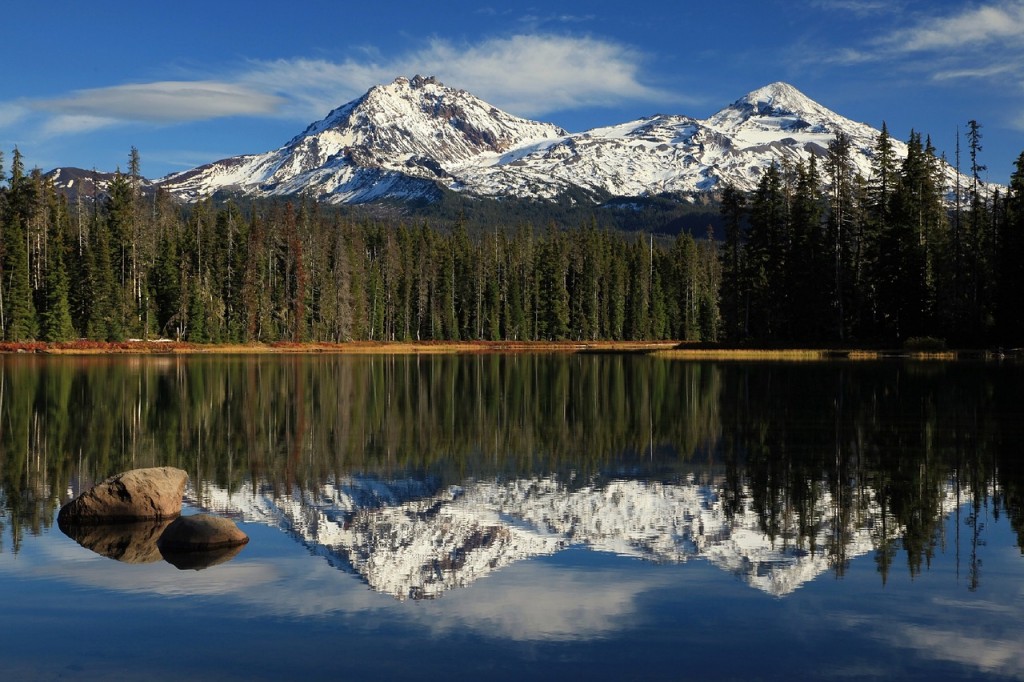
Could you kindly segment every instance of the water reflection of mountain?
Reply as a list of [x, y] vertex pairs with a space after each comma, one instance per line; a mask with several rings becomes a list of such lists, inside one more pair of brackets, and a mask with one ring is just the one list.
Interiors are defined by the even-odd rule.
[[[531, 355], [82, 358], [0, 355], [0, 551], [17, 553], [24, 539], [46, 531], [60, 504], [91, 483], [131, 467], [172, 465], [186, 469], [194, 481], [208, 482], [266, 506], [270, 520], [307, 529], [303, 514], [324, 514], [350, 530], [344, 542], [310, 543], [339, 565], [373, 576], [387, 537], [420, 531], [409, 519], [448, 519], [459, 532], [470, 517], [477, 531], [450, 539], [452, 553], [428, 557], [435, 576], [405, 582], [429, 593], [447, 578], [442, 567], [530, 552], [551, 552], [574, 543], [675, 562], [699, 555], [770, 583], [776, 561], [840, 573], [860, 547], [857, 528], [869, 528], [882, 581], [905, 558], [911, 576], [924, 571], [941, 538], [940, 514], [952, 479], [972, 503], [971, 546], [985, 542], [978, 510], [983, 503], [1007, 517], [1024, 546], [1024, 365], [994, 363], [840, 362], [813, 363], [677, 362], [632, 355]], [[606, 514], [624, 509], [601, 502], [599, 515], [584, 513], [599, 489], [627, 495], [626, 484], [611, 479], [662, 481], [638, 487], [637, 522], [666, 533], [608, 535]], [[659, 494], [672, 498], [660, 524], [643, 520]], [[691, 484], [707, 487], [684, 501], [685, 474], [704, 471]], [[704, 521], [704, 529], [685, 527], [686, 511]], [[557, 492], [541, 492], [543, 476], [555, 476]], [[466, 481], [506, 481], [481, 502], [487, 484]], [[531, 493], [515, 495], [512, 481], [529, 481]], [[423, 569], [428, 559], [409, 559], [410, 571]], [[726, 527], [729, 535], [715, 540], [714, 529]], [[409, 479], [408, 487], [377, 482]], [[267, 487], [253, 493], [251, 479]], [[309, 511], [277, 509], [295, 504]]]
[[[612, 480], [601, 484], [570, 486], [551, 477], [505, 481], [470, 481], [461, 486], [441, 488], [415, 480], [389, 481], [354, 477], [323, 485], [320, 489], [275, 497], [271, 490], [246, 484], [232, 494], [215, 485], [204, 485], [191, 501], [200, 507], [281, 528], [337, 566], [357, 573], [374, 589], [401, 599], [435, 598], [518, 561], [555, 553], [574, 545], [654, 562], [678, 564], [701, 558], [769, 594], [781, 597], [853, 558], [888, 545], [906, 530], [888, 523], [872, 489], [863, 489], [854, 516], [837, 513], [837, 503], [827, 491], [821, 494], [808, 516], [798, 520], [796, 510], [786, 513], [774, 534], [767, 533], [746, 489], [737, 511], [723, 504], [722, 481], [698, 482], [692, 477], [674, 482]], [[957, 502], [956, 491], [948, 485], [939, 514], [950, 514]]]

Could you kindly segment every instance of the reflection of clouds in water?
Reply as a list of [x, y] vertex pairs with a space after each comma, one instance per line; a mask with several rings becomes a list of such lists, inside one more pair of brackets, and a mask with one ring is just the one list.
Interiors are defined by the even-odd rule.
[[[966, 666], [984, 674], [1004, 676], [1024, 680], [1024, 599], [1024, 585], [1004, 595], [994, 595], [988, 600], [939, 597], [923, 600], [901, 599], [887, 613], [836, 613], [831, 620], [850, 632], [868, 633], [871, 638], [896, 650], [913, 650], [926, 660], [950, 662]], [[968, 612], [973, 612], [971, 619], [962, 617]]]
[[946, 630], [938, 628], [918, 626], [900, 626], [892, 635], [892, 645], [899, 647], [908, 647], [916, 650], [931, 660], [943, 660], [970, 666], [985, 673], [1004, 675], [1024, 679], [1024, 628], [1020, 628], [1015, 637], [994, 639], [986, 635], [973, 635], [963, 633], [961, 625], [955, 630]]
[[[982, 611], [997, 615], [1012, 615], [1024, 617], [1024, 611], [1015, 600], [1004, 603], [985, 601], [981, 602], [939, 597], [933, 600], [932, 603], [945, 609], [962, 611], [967, 610]], [[1022, 585], [1017, 599], [1024, 598], [1024, 585]]]
[[634, 625], [639, 616], [637, 604], [641, 594], [663, 588], [671, 578], [671, 571], [639, 575], [615, 571], [592, 571], [571, 573], [538, 563], [525, 563], [488, 578], [485, 595], [474, 595], [474, 588], [446, 595], [444, 608], [429, 608], [430, 615], [424, 624], [438, 634], [466, 628], [478, 629], [483, 633], [518, 641], [539, 640], [582, 640], [599, 638]]
[[34, 552], [20, 553], [14, 561], [6, 561], [0, 553], [0, 571], [26, 578], [61, 581], [91, 588], [130, 593], [146, 593], [164, 596], [208, 596], [229, 594], [274, 582], [280, 575], [271, 565], [239, 562], [226, 563], [203, 571], [182, 571], [170, 564], [162, 561], [146, 564], [127, 564], [101, 556], [67, 538], [52, 535], [47, 541], [32, 543]]
[[[168, 564], [128, 565], [97, 556], [69, 540], [50, 538], [51, 542], [38, 542], [30, 556], [0, 554], [0, 572], [17, 577], [57, 580], [82, 587], [125, 593], [177, 597], [189, 596], [218, 597], [246, 608], [251, 617], [271, 616], [297, 618], [329, 615], [354, 617], [353, 626], [368, 616], [386, 614], [389, 619], [405, 619], [437, 636], [465, 630], [478, 631], [481, 635], [519, 641], [584, 640], [608, 636], [623, 628], [633, 626], [639, 616], [637, 604], [642, 594], [664, 587], [673, 577], [672, 571], [632, 574], [626, 570], [578, 571], [526, 561], [439, 600], [400, 602], [370, 589], [354, 575], [341, 572], [314, 556], [246, 559], [244, 553], [232, 562], [201, 571], [181, 571]], [[365, 621], [372, 628], [372, 618]]]

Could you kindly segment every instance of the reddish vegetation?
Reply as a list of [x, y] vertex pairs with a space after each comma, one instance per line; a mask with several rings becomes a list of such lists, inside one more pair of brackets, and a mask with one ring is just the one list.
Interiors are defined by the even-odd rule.
[[83, 340], [53, 343], [49, 343], [37, 341], [29, 342], [0, 342], [0, 353], [41, 353], [64, 354], [123, 353], [161, 353], [192, 352], [199, 347], [191, 343], [164, 341], [130, 341], [114, 342]]
[[0, 353], [95, 354], [179, 354], [202, 353], [371, 353], [397, 354], [440, 353], [541, 352], [631, 352], [671, 349], [676, 346], [676, 342], [622, 342], [606, 341], [596, 342], [466, 341], [378, 342], [364, 341], [341, 343], [305, 343], [290, 341], [281, 341], [268, 344], [243, 344], [207, 345], [170, 341], [137, 341], [109, 342], [78, 340], [59, 343], [31, 342], [0, 342]]

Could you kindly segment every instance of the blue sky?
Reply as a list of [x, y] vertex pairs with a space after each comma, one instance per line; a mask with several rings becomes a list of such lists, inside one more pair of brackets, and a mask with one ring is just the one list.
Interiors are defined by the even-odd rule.
[[904, 140], [912, 128], [931, 135], [935, 146], [952, 160], [957, 129], [973, 118], [982, 123], [982, 162], [991, 181], [1005, 184], [1024, 145], [1024, 0], [949, 1], [945, 0], [780, 0], [700, 2], [502, 2], [313, 1], [292, 4], [259, 0], [154, 3], [102, 0], [75, 2], [11, 2], [3, 8], [5, 65], [0, 70], [0, 147], [8, 161], [16, 144], [30, 167], [78, 166], [106, 171], [125, 166], [131, 146], [139, 148], [143, 173], [151, 178], [225, 157], [275, 149], [328, 111], [397, 76], [434, 75], [448, 85], [463, 88], [508, 111], [578, 131], [664, 112], [705, 117], [761, 85], [783, 79], [839, 114], [879, 127], [884, 119], [893, 135]]

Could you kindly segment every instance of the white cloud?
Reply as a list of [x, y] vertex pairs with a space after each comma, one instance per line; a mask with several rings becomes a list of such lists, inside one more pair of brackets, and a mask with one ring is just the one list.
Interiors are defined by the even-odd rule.
[[667, 100], [673, 98], [667, 93], [643, 84], [639, 78], [643, 57], [639, 52], [618, 44], [591, 38], [572, 38], [553, 36], [521, 35], [488, 41], [465, 49], [436, 40], [426, 51], [414, 59], [444, 81], [469, 90], [517, 114], [535, 116], [555, 111], [587, 106], [604, 106], [632, 100]]
[[890, 13], [898, 10], [899, 7], [890, 2], [881, 0], [813, 0], [812, 4], [817, 7], [824, 9], [851, 13], [862, 16], [884, 13]]
[[0, 103], [0, 128], [11, 126], [23, 120], [28, 114], [28, 110], [23, 104], [17, 103]]
[[121, 119], [100, 116], [68, 114], [60, 114], [46, 119], [42, 124], [39, 132], [43, 136], [55, 136], [88, 132], [108, 127], [122, 123]]
[[[885, 64], [887, 69], [896, 69], [921, 74], [934, 81], [977, 80], [1001, 79], [1009, 84], [1024, 85], [1024, 39], [1024, 0], [1005, 0], [976, 5], [969, 5], [945, 16], [929, 16], [909, 23], [908, 27], [885, 31], [861, 46], [837, 49], [822, 61], [844, 65]], [[829, 4], [847, 4], [842, 0], [821, 0]]]
[[433, 75], [447, 85], [468, 90], [497, 106], [521, 116], [540, 116], [556, 111], [588, 106], [605, 106], [633, 100], [648, 101], [671, 101], [679, 98], [641, 82], [640, 75], [644, 54], [621, 44], [592, 38], [545, 35], [517, 35], [461, 46], [441, 39], [432, 40], [419, 50], [381, 61], [368, 56], [362, 60], [350, 59], [340, 63], [321, 60], [299, 59], [252, 63], [249, 71], [239, 76], [239, 81], [250, 87], [271, 89], [289, 101], [284, 110], [292, 116], [307, 119], [324, 115], [328, 110], [357, 96], [373, 85], [392, 81], [396, 76]]
[[58, 117], [80, 121], [79, 131], [91, 121], [98, 126], [114, 121], [125, 121], [165, 123], [202, 120], [227, 116], [272, 114], [281, 103], [281, 98], [234, 83], [213, 81], [163, 81], [158, 82], [124, 85], [76, 91], [64, 97], [35, 101], [34, 106]]
[[950, 80], [968, 78], [990, 78], [998, 76], [1015, 76], [1019, 74], [1020, 68], [1017, 64], [1006, 63], [993, 64], [975, 67], [967, 67], [935, 72], [932, 76], [934, 80]]
[[558, 110], [618, 104], [624, 101], [679, 101], [677, 96], [642, 83], [640, 74], [645, 54], [626, 45], [589, 37], [523, 34], [460, 45], [436, 38], [406, 53], [384, 58], [370, 48], [357, 57], [336, 61], [300, 58], [248, 62], [231, 72], [203, 79], [157, 81], [80, 90], [52, 98], [13, 103], [0, 103], [0, 127], [21, 120], [29, 108], [40, 121], [37, 129], [44, 135], [74, 134], [125, 123], [165, 125], [234, 116], [287, 118], [308, 122], [357, 97], [376, 84], [391, 82], [396, 76], [434, 75], [447, 85], [465, 89], [516, 115], [539, 117]]
[[970, 7], [957, 14], [929, 19], [907, 29], [896, 31], [880, 39], [879, 44], [885, 48], [897, 52], [911, 52], [934, 51], [963, 47], [977, 49], [984, 49], [1008, 41], [1019, 49], [1021, 45], [1021, 37], [1024, 33], [1024, 2], [1015, 1]]

